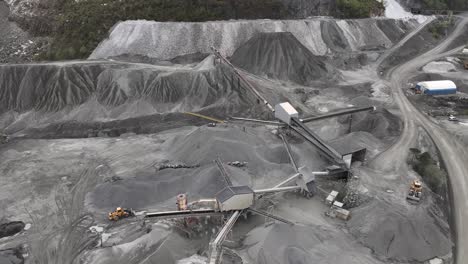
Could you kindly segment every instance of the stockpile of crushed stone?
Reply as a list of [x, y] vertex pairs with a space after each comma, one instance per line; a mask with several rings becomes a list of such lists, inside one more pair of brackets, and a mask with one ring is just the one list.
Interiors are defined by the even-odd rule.
[[[353, 217], [348, 221], [347, 225], [351, 233], [360, 241], [379, 255], [404, 262], [408, 262], [415, 261], [422, 262], [437, 256], [444, 256], [451, 252], [452, 244], [450, 236], [450, 228], [438, 209], [433, 205], [428, 204], [423, 201], [417, 205], [412, 205], [403, 201], [406, 205], [379, 199], [373, 199], [372, 201], [353, 210]], [[429, 199], [426, 195], [426, 200]]]
[[162, 109], [178, 108], [184, 110], [191, 110], [209, 105], [223, 97], [227, 97], [227, 102], [238, 102], [246, 98], [240, 90], [240, 86], [234, 80], [233, 74], [223, 66], [215, 67], [207, 67], [191, 70], [180, 70], [176, 68], [149, 66], [119, 63], [71, 63], [67, 64], [51, 63], [49, 64], [12, 65], [0, 65], [0, 86], [2, 87], [0, 105], [2, 112], [9, 110], [25, 111], [31, 110], [57, 111], [67, 107], [78, 106], [94, 96], [100, 104], [107, 106], [118, 106], [132, 100], [143, 99], [152, 103], [155, 109]]
[[[236, 185], [247, 185], [253, 188], [263, 188], [270, 187], [286, 178], [294, 173], [281, 139], [263, 127], [256, 128], [248, 127], [244, 129], [231, 124], [229, 127], [222, 127], [210, 128], [205, 126], [197, 128], [191, 133], [178, 133], [173, 130], [173, 136], [169, 136], [159, 147], [155, 154], [158, 158], [154, 160], [152, 164], [167, 163], [183, 163], [189, 165], [200, 165], [192, 168], [167, 169], [156, 171], [154, 167], [146, 168], [133, 177], [127, 174], [117, 174], [123, 180], [103, 182], [91, 192], [90, 205], [98, 211], [107, 208], [112, 205], [124, 203], [129, 207], [139, 210], [147, 208], [158, 208], [170, 206], [166, 209], [174, 209], [174, 200], [176, 195], [180, 193], [186, 193], [192, 201], [198, 198], [213, 198], [216, 193], [225, 187], [225, 182], [214, 162], [218, 156], [225, 162], [240, 161], [248, 161], [247, 166], [242, 168], [226, 166], [232, 181]], [[316, 167], [323, 161], [311, 144], [306, 150], [302, 150], [298, 156], [305, 159], [308, 166]], [[118, 144], [107, 151], [116, 151], [120, 148]]]
[[17, 65], [0, 65], [0, 114], [0, 123], [3, 129], [13, 125], [20, 128], [39, 122], [46, 124], [72, 120], [80, 122], [106, 121], [130, 118], [154, 114], [164, 114], [178, 112], [192, 112], [203, 111], [208, 112], [212, 109], [216, 109], [216, 113], [231, 115], [246, 111], [257, 103], [253, 94], [247, 91], [234, 75], [231, 69], [224, 65], [213, 65], [212, 58], [208, 58], [193, 68], [185, 68], [109, 62], [81, 62]]
[[141, 20], [120, 22], [112, 28], [108, 38], [102, 41], [98, 47], [91, 53], [90, 59], [106, 58], [124, 55], [140, 55], [161, 60], [168, 60], [183, 55], [200, 53], [204, 54], [211, 53], [210, 46], [216, 47], [224, 55], [231, 56], [237, 48], [258, 33], [263, 32], [290, 32], [315, 55], [323, 55], [335, 52], [352, 51], [359, 51], [364, 47], [391, 46], [419, 24], [414, 20], [401, 21], [392, 19], [371, 19], [339, 20], [314, 18], [316, 19], [292, 20], [248, 20], [218, 21], [198, 23], [194, 22], [165, 22], [145, 21]]
[[281, 32], [277, 33], [260, 33], [254, 36], [235, 51], [231, 58], [231, 62], [235, 65], [251, 73], [272, 79], [287, 80], [303, 85], [307, 85], [314, 81], [323, 80], [331, 80], [335, 73], [331, 67], [310, 52], [305, 46], [301, 44], [293, 34], [288, 32]]
[[[355, 113], [352, 120], [351, 131], [363, 131], [367, 132], [371, 134], [375, 137], [381, 140], [385, 140], [399, 135], [401, 131], [402, 127], [401, 121], [398, 117], [394, 115], [384, 108], [379, 108], [375, 111], [371, 112], [367, 112]], [[348, 119], [342, 119], [345, 123], [349, 122]]]
[[[371, 158], [379, 153], [383, 148], [382, 142], [371, 134], [367, 132], [361, 131], [356, 131], [358, 132], [353, 132], [332, 140], [329, 142], [332, 146], [336, 146], [337, 144], [344, 149], [351, 149], [366, 148], [366, 157], [367, 159]], [[338, 150], [340, 148], [335, 148]]]
[[381, 263], [371, 256], [371, 252], [357, 243], [350, 237], [343, 237], [338, 230], [320, 226], [306, 226], [298, 225], [292, 226], [280, 223], [276, 223], [266, 227], [258, 227], [249, 232], [243, 242], [245, 246], [244, 253], [253, 263], [264, 264], [300, 264], [313, 263], [334, 264], [338, 263], [361, 264], [372, 264]]

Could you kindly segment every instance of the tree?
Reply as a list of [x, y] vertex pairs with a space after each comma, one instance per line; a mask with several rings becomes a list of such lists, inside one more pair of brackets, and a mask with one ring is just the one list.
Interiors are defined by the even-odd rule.
[[422, 152], [418, 149], [416, 148], [410, 148], [409, 151], [410, 149], [411, 159], [411, 163], [414, 163], [415, 158]]

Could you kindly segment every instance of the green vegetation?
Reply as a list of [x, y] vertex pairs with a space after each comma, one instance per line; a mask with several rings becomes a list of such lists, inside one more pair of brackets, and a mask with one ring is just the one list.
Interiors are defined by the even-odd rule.
[[448, 8], [446, 0], [424, 0], [423, 3], [426, 8], [431, 9], [440, 9], [444, 10]]
[[375, 0], [337, 0], [337, 16], [344, 18], [364, 18], [378, 15], [382, 15], [385, 9], [383, 2], [379, 2]]
[[455, 10], [466, 10], [468, 7], [468, 1], [464, 0], [423, 0], [423, 5], [425, 9], [446, 10], [446, 9]]
[[437, 163], [431, 156], [428, 152], [421, 153], [418, 149], [412, 148], [410, 151], [410, 163], [415, 171], [421, 176], [423, 180], [429, 187], [432, 191], [440, 195], [446, 194], [446, 187], [447, 189], [446, 180], [447, 176], [446, 172], [441, 169], [437, 164]]
[[440, 19], [432, 23], [428, 28], [429, 32], [433, 34], [431, 35], [436, 39], [438, 39], [446, 36], [448, 28], [454, 26], [454, 22], [453, 19]]
[[71, 0], [59, 0], [55, 5], [58, 11], [53, 20], [54, 26], [53, 41], [48, 51], [40, 55], [37, 59], [42, 60], [57, 60], [83, 58], [87, 57], [98, 44], [102, 40], [106, 37], [111, 27], [119, 21], [141, 19], [160, 21], [208, 21], [213, 20], [266, 18], [277, 19], [286, 17], [285, 8], [279, 0], [244, 0], [240, 1], [234, 0], [83, 0], [79, 1]]

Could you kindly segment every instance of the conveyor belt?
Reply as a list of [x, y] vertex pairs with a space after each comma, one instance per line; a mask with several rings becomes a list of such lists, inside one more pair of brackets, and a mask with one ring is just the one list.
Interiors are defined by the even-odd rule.
[[287, 220], [278, 216], [273, 215], [266, 212], [260, 211], [250, 208], [247, 210], [250, 211], [254, 213], [268, 217], [284, 223], [291, 225], [295, 225], [294, 223]]
[[279, 137], [280, 136], [287, 151], [287, 153], [289, 157], [290, 161], [294, 168], [296, 172], [299, 172], [298, 169], [297, 163], [295, 161], [292, 155], [292, 152], [289, 144], [286, 139], [282, 133], [279, 133]]
[[339, 116], [349, 114], [366, 111], [375, 111], [376, 108], [373, 106], [369, 106], [371, 107], [363, 107], [359, 108], [355, 107], [342, 110], [331, 113], [329, 113], [322, 115], [304, 118], [300, 120], [302, 123], [306, 123], [323, 119]]
[[274, 112], [274, 108], [271, 105], [257, 90], [252, 84], [243, 77], [235, 67], [234, 65], [233, 65], [225, 58], [221, 54], [218, 50], [213, 47], [211, 47], [212, 51], [213, 51], [214, 55], [224, 62], [224, 63], [232, 68], [234, 72], [247, 86], [252, 92], [256, 96], [268, 107], [270, 111]]
[[228, 173], [222, 163], [221, 159], [218, 157], [215, 161], [224, 179], [227, 186], [232, 186], [232, 182], [230, 178]]
[[220, 123], [224, 123], [224, 121], [216, 118], [211, 117], [196, 113], [190, 112], [185, 112], [184, 114], [190, 115], [204, 119], [215, 122]]
[[285, 124], [281, 122], [265, 120], [254, 119], [248, 118], [235, 117], [231, 117], [231, 119], [239, 121], [243, 121], [259, 123], [270, 125], [286, 126], [285, 125]]
[[147, 219], [151, 218], [152, 219], [156, 219], [154, 218], [161, 219], [179, 218], [194, 217], [215, 216], [219, 215], [223, 215], [223, 213], [212, 209], [198, 209], [196, 210], [174, 211], [157, 212], [151, 213], [147, 213], [144, 218]]
[[302, 187], [296, 185], [294, 186], [276, 187], [272, 188], [262, 189], [258, 189], [254, 190], [254, 193], [257, 195], [267, 193], [275, 193], [293, 191], [300, 190], [301, 188]]
[[342, 166], [346, 166], [344, 161], [343, 161], [342, 157], [339, 153], [326, 143], [317, 135], [306, 126], [300, 121], [296, 118], [292, 118], [293, 123], [299, 127], [302, 128], [302, 131], [293, 126], [290, 126], [290, 128], [297, 132], [300, 135], [305, 139], [316, 146], [329, 160]]
[[235, 211], [230, 217], [223, 227], [219, 232], [214, 240], [210, 244], [209, 264], [216, 264], [218, 261], [220, 257], [220, 251], [222, 244], [224, 241], [227, 235], [234, 225], [241, 214], [241, 211]]
[[295, 174], [287, 179], [278, 184], [273, 187], [274, 188], [278, 188], [282, 187], [287, 184], [296, 179], [297, 178], [302, 176], [302, 174], [298, 173]]

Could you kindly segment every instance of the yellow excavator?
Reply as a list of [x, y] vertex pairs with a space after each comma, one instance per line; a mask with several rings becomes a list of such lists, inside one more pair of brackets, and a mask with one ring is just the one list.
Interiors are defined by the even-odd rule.
[[419, 202], [422, 196], [422, 185], [421, 181], [417, 180], [413, 180], [413, 182], [411, 183], [409, 192], [406, 199]]
[[119, 207], [117, 207], [115, 211], [108, 214], [108, 219], [111, 221], [117, 221], [120, 219], [130, 217], [135, 215], [135, 213], [130, 209], [126, 209]]

